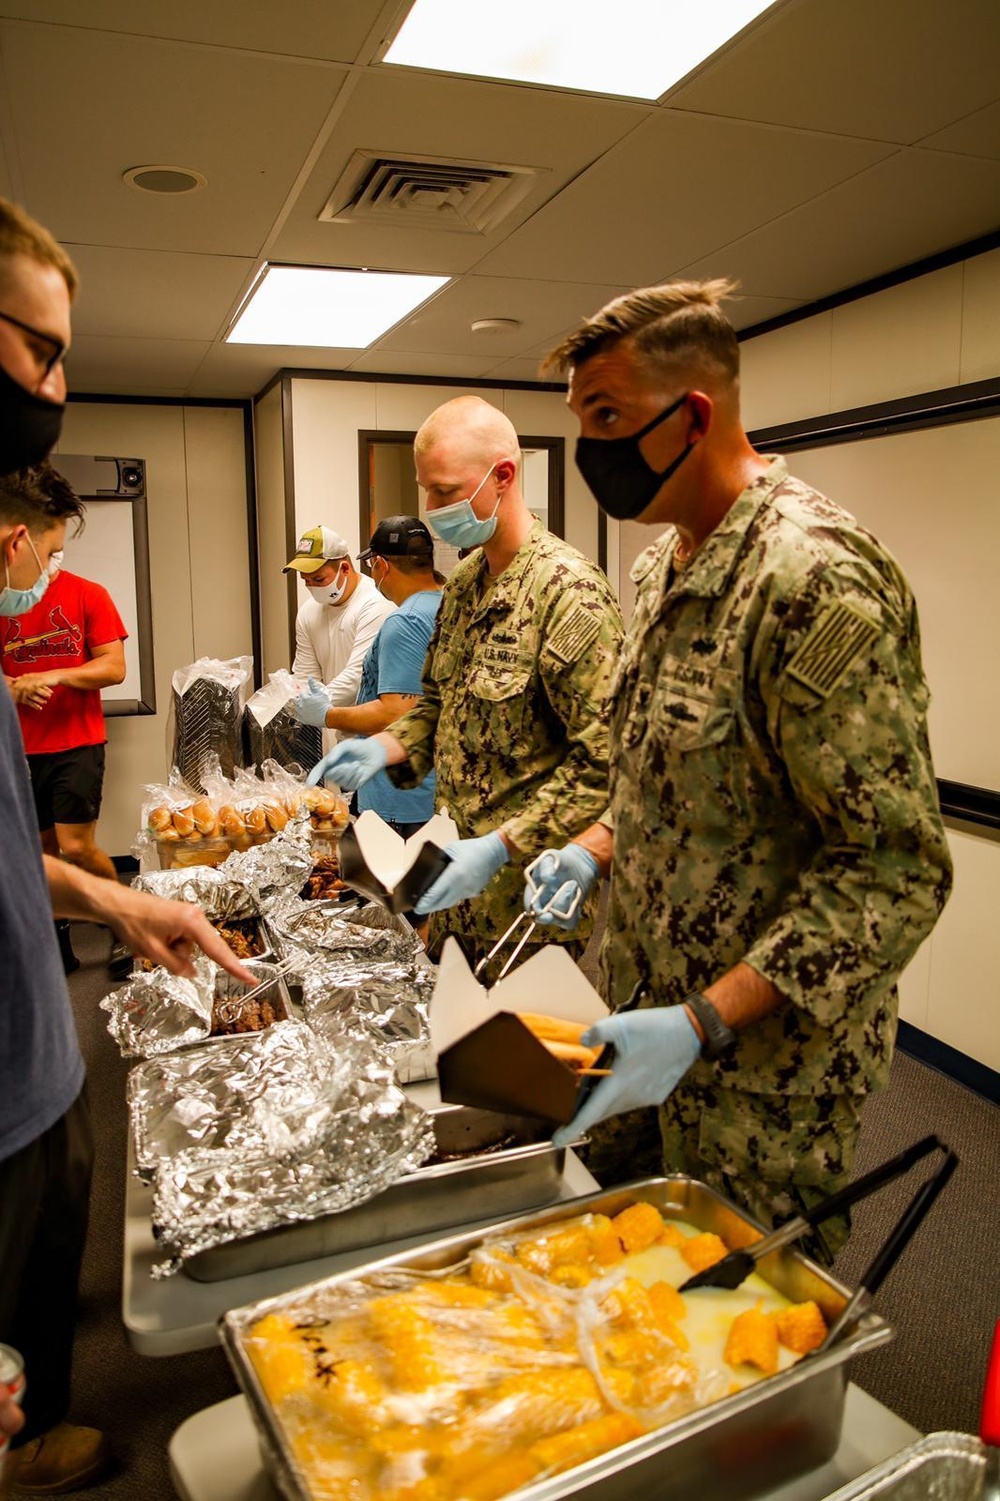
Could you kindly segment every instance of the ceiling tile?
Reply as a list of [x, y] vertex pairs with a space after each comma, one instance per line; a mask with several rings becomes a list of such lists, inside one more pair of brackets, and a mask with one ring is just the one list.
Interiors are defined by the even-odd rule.
[[[6, 23], [0, 27], [17, 156], [28, 207], [62, 240], [81, 243], [256, 256], [338, 92], [345, 72], [330, 66], [269, 59], [132, 38]], [[124, 185], [122, 171], [148, 162], [192, 167], [208, 177], [208, 187], [187, 195], [153, 195]]]
[[478, 378], [484, 375], [492, 361], [488, 356], [472, 356], [440, 355], [432, 353], [394, 353], [390, 351], [370, 350], [360, 355], [351, 363], [350, 370], [359, 372], [390, 375], [416, 375], [442, 377]]
[[558, 264], [565, 277], [578, 281], [643, 284], [660, 278], [732, 237], [736, 225], [743, 234], [888, 155], [888, 147], [662, 110], [483, 260], [477, 268], [482, 274], [532, 276], [540, 264]]
[[[629, 288], [622, 285], [581, 285], [567, 282], [506, 279], [469, 275], [441, 291], [436, 298], [384, 337], [379, 348], [394, 351], [433, 351], [445, 354], [476, 355], [482, 359], [495, 361], [523, 353], [568, 325], [578, 322]], [[489, 332], [472, 332], [472, 320], [492, 317], [515, 319], [520, 325], [517, 329]]]
[[928, 136], [920, 142], [921, 146], [1000, 160], [1000, 101], [975, 112], [944, 130]]
[[496, 379], [541, 382], [544, 378], [539, 374], [540, 357], [523, 357], [501, 361], [484, 372], [491, 379]]
[[972, 158], [907, 150], [738, 241], [681, 268], [680, 274], [693, 277], [728, 276], [738, 279], [744, 291], [756, 296], [785, 296], [807, 303], [983, 235], [995, 228], [1000, 192], [1000, 165]]
[[[273, 259], [316, 263], [358, 265], [457, 274], [468, 269], [571, 179], [651, 114], [648, 106], [473, 80], [410, 73], [378, 68], [362, 76], [272, 250]], [[528, 194], [496, 231], [486, 234], [379, 227], [370, 222], [344, 223], [319, 222], [317, 217], [353, 154], [357, 149], [390, 155], [439, 157], [543, 169]]]
[[315, 0], [282, 0], [281, 5], [249, 4], [243, 0], [143, 0], [88, 0], [85, 9], [78, 0], [5, 0], [0, 6], [0, 15], [39, 22], [295, 56], [352, 62], [384, 7], [384, 0], [338, 0], [335, 5], [318, 5]]
[[880, 0], [812, 0], [809, 4], [789, 5], [754, 30], [670, 98], [671, 105], [727, 116], [909, 144], [999, 97], [1000, 8], [994, 0]]
[[81, 276], [81, 287], [73, 308], [74, 336], [98, 334], [132, 337], [145, 336], [181, 339], [214, 339], [220, 328], [220, 312], [234, 303], [255, 264], [253, 260], [221, 256], [197, 255], [85, 245], [66, 245]]
[[103, 391], [115, 393], [154, 391], [164, 395], [168, 390], [185, 388], [210, 346], [203, 341], [106, 337], [86, 335], [75, 339], [67, 361], [67, 380], [70, 391]]

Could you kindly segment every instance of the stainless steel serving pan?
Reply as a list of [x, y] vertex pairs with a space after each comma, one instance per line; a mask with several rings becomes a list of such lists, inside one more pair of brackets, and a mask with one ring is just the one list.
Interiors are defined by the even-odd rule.
[[[287, 1225], [201, 1252], [184, 1263], [184, 1273], [199, 1281], [217, 1281], [364, 1247], [378, 1248], [388, 1242], [485, 1218], [491, 1214], [510, 1215], [558, 1199], [566, 1150], [552, 1146], [549, 1128], [540, 1120], [463, 1107], [441, 1106], [432, 1111], [438, 1153], [475, 1152], [481, 1153], [438, 1163], [402, 1177], [382, 1193], [353, 1208], [305, 1222]], [[502, 1151], [493, 1149], [498, 1140], [513, 1139]]]
[[[597, 1501], [662, 1501], [703, 1501], [709, 1497], [737, 1501], [823, 1464], [839, 1446], [850, 1359], [891, 1339], [893, 1331], [877, 1313], [867, 1312], [846, 1336], [826, 1351], [806, 1357], [790, 1368], [573, 1469], [517, 1491], [518, 1501], [558, 1501], [571, 1495]], [[258, 1427], [267, 1466], [287, 1501], [314, 1501], [285, 1439], [283, 1429], [258, 1380], [244, 1342], [251, 1327], [267, 1312], [279, 1312], [376, 1268], [403, 1267], [429, 1273], [458, 1263], [498, 1226], [442, 1240], [418, 1251], [403, 1253], [224, 1315], [220, 1322], [221, 1337]], [[590, 1211], [612, 1216], [639, 1199], [655, 1205], [667, 1219], [682, 1220], [734, 1244], [760, 1226], [699, 1181], [678, 1175], [644, 1180], [502, 1223], [504, 1232], [540, 1227]], [[761, 1261], [757, 1272], [792, 1301], [816, 1300], [829, 1324], [841, 1314], [851, 1297], [847, 1289], [792, 1247], [782, 1247]]]

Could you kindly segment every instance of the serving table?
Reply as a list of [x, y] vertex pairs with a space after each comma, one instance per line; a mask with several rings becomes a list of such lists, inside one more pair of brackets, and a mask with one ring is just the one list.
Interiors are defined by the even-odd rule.
[[[239, 1395], [209, 1407], [187, 1419], [174, 1433], [168, 1448], [171, 1478], [180, 1501], [280, 1501], [279, 1493], [264, 1471], [255, 1428], [245, 1399]], [[753, 1501], [822, 1501], [839, 1487], [921, 1437], [919, 1432], [852, 1383], [848, 1386], [841, 1443], [833, 1457], [822, 1466], [783, 1485], [755, 1496]]]
[[[164, 1259], [164, 1251], [153, 1238], [151, 1220], [152, 1190], [136, 1177], [130, 1141], [126, 1192], [122, 1316], [130, 1344], [140, 1354], [156, 1357], [180, 1354], [212, 1347], [218, 1342], [216, 1323], [222, 1312], [258, 1301], [442, 1237], [446, 1232], [438, 1228], [406, 1239], [215, 1282], [197, 1282], [181, 1272], [169, 1278], [153, 1280], [150, 1269]], [[570, 1149], [566, 1155], [559, 1200], [567, 1200], [596, 1191], [600, 1186]], [[436, 1080], [405, 1086], [408, 1096], [428, 1110], [440, 1101]], [[455, 1232], [496, 1223], [496, 1216], [485, 1201], [482, 1220], [453, 1227]]]

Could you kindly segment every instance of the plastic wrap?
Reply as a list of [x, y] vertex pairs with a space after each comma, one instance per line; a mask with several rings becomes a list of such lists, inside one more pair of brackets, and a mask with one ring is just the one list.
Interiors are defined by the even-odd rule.
[[320, 1285], [281, 1299], [263, 1317], [249, 1309], [241, 1332], [244, 1346], [298, 1468], [302, 1494], [317, 1498], [348, 1495], [359, 1501], [427, 1497], [456, 1501], [499, 1497], [589, 1460], [727, 1394], [727, 1376], [687, 1353], [684, 1300], [667, 1284], [643, 1285], [617, 1231], [618, 1220], [591, 1214], [555, 1223], [546, 1233], [488, 1239], [466, 1262], [435, 1275], [394, 1268]]
[[174, 727], [172, 763], [191, 786], [202, 792], [206, 791], [206, 774], [217, 757], [224, 774], [230, 777], [242, 761], [241, 727], [244, 703], [248, 693], [253, 658], [244, 656], [227, 660], [206, 657], [174, 672], [172, 680], [172, 708]]
[[304, 724], [296, 717], [291, 706], [305, 685], [284, 668], [271, 674], [268, 682], [248, 699], [244, 712], [244, 732], [248, 763], [260, 765], [266, 760], [272, 760], [282, 767], [308, 770], [322, 758], [322, 728]]
[[137, 1066], [129, 1075], [128, 1090], [137, 1166], [154, 1180], [154, 1225], [171, 1257], [154, 1274], [176, 1271], [182, 1259], [219, 1244], [282, 1224], [339, 1211], [371, 1198], [404, 1173], [415, 1170], [434, 1147], [431, 1119], [400, 1092], [388, 1071], [361, 1042], [335, 1050], [303, 1023], [286, 1020], [258, 1034], [203, 1045]]

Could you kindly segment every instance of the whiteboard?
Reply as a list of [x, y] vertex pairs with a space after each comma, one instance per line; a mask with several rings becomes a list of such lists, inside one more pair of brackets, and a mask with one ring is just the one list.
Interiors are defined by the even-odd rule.
[[841, 504], [886, 545], [901, 564], [916, 598], [920, 620], [925, 670], [932, 697], [928, 720], [936, 777], [990, 790], [1000, 790], [1000, 590], [997, 583], [1000, 533], [1000, 416], [787, 452], [788, 470]]

